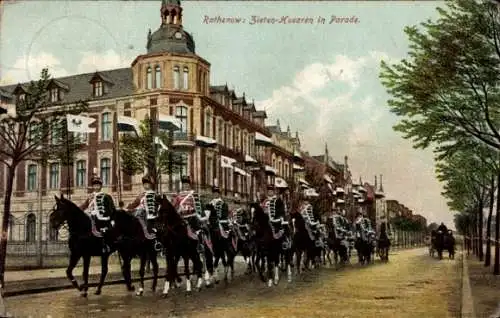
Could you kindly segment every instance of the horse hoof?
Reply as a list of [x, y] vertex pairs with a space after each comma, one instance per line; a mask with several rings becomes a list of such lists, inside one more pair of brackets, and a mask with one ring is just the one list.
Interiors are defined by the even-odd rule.
[[187, 297], [192, 295], [192, 291], [186, 291], [185, 296], [186, 294], [186, 298]]
[[127, 287], [127, 289], [130, 293], [131, 292], [135, 291], [135, 286], [129, 286], [131, 287]]
[[163, 297], [164, 299], [168, 297], [168, 293], [163, 293], [162, 295], [162, 299]]
[[144, 291], [140, 290], [136, 292], [136, 296], [142, 296], [143, 294], [143, 292]]
[[81, 297], [86, 298], [87, 298], [87, 292], [82, 292], [81, 295]]
[[95, 291], [95, 295], [101, 295], [101, 291], [102, 290], [98, 289]]

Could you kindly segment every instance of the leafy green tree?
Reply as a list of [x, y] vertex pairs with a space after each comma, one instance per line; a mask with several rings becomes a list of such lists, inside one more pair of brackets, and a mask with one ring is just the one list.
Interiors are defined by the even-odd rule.
[[39, 81], [32, 81], [27, 85], [25, 98], [16, 101], [16, 116], [3, 116], [0, 122], [0, 160], [7, 168], [7, 179], [4, 200], [4, 210], [2, 222], [2, 234], [0, 244], [0, 285], [4, 286], [5, 259], [7, 248], [7, 235], [11, 210], [11, 199], [13, 191], [13, 183], [16, 170], [20, 163], [26, 160], [38, 161], [43, 165], [50, 159], [61, 160], [63, 165], [67, 165], [80, 145], [79, 141], [71, 136], [67, 135], [66, 120], [66, 114], [78, 114], [87, 110], [88, 104], [84, 101], [77, 102], [70, 105], [52, 103], [49, 99], [49, 95], [47, 87], [51, 79], [47, 69], [43, 69]]
[[149, 173], [154, 180], [156, 184], [162, 174], [166, 174], [171, 175], [180, 171], [183, 161], [182, 154], [172, 151], [171, 147], [167, 150], [163, 149], [158, 143], [155, 143], [155, 136], [168, 148], [171, 143], [172, 137], [166, 132], [160, 131], [153, 133], [151, 122], [148, 118], [142, 120], [139, 126], [139, 134], [124, 134], [120, 140], [120, 150], [121, 164], [123, 172], [129, 175], [143, 174], [145, 167], [148, 167]]
[[388, 102], [392, 112], [401, 117], [400, 122], [393, 128], [403, 134], [404, 138], [413, 140], [415, 148], [426, 148], [436, 143], [453, 142], [460, 138], [473, 137], [496, 149], [500, 149], [498, 101], [500, 99], [499, 84], [500, 51], [499, 46], [500, 23], [498, 17], [498, 7], [488, 2], [481, 2], [466, 0], [447, 1], [447, 10], [438, 7], [440, 18], [435, 21], [427, 21], [418, 26], [406, 27], [404, 31], [407, 35], [410, 42], [409, 58], [393, 65], [382, 62], [381, 80], [391, 97]]

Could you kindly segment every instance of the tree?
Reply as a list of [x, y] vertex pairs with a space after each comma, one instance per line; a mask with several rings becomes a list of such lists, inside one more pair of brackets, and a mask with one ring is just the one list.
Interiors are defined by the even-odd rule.
[[47, 69], [41, 71], [41, 78], [37, 81], [32, 81], [27, 85], [25, 98], [16, 102], [16, 117], [6, 116], [0, 120], [0, 160], [7, 168], [7, 178], [4, 201], [4, 212], [2, 222], [2, 236], [0, 242], [0, 285], [4, 286], [5, 259], [7, 248], [7, 234], [9, 223], [14, 179], [16, 170], [20, 163], [26, 160], [35, 160], [44, 162], [49, 159], [62, 159], [64, 165], [70, 162], [71, 155], [78, 147], [78, 141], [73, 138], [64, 138], [66, 133], [65, 119], [67, 114], [78, 114], [87, 109], [87, 103], [82, 100], [71, 105], [55, 104], [49, 101], [47, 87], [50, 82], [50, 76]]
[[433, 230], [438, 230], [436, 229], [440, 226], [437, 223], [433, 222], [429, 224], [427, 228], [427, 229], [429, 232]]
[[392, 98], [388, 101], [391, 111], [402, 118], [394, 129], [402, 133], [404, 138], [413, 140], [415, 148], [426, 148], [436, 143], [454, 142], [458, 138], [471, 137], [477, 139], [495, 149], [500, 149], [500, 129], [498, 102], [500, 98], [499, 90], [500, 52], [499, 46], [500, 34], [500, 26], [497, 6], [488, 3], [466, 0], [447, 1], [448, 10], [438, 9], [440, 17], [437, 21], [428, 21], [420, 25], [404, 28], [410, 43], [409, 59], [403, 59], [400, 63], [391, 66], [383, 62], [380, 77]]
[[[151, 120], [147, 118], [139, 124], [139, 134], [124, 134], [120, 140], [120, 153], [123, 172], [129, 175], [136, 175], [144, 172], [144, 168], [148, 166], [149, 173], [154, 180], [156, 185], [162, 173], [171, 175], [176, 172], [180, 171], [183, 162], [181, 154], [175, 152], [170, 149], [166, 150], [161, 147], [155, 140], [155, 136], [165, 145], [170, 145], [172, 138], [167, 132], [159, 131], [153, 135]], [[150, 161], [155, 160], [154, 164]]]

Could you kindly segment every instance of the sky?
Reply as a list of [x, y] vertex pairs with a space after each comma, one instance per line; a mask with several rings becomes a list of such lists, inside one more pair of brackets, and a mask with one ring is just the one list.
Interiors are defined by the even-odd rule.
[[[435, 178], [432, 150], [414, 150], [411, 144], [391, 128], [399, 119], [388, 111], [386, 91], [379, 81], [380, 60], [393, 63], [405, 58], [408, 51], [408, 43], [403, 27], [437, 17], [436, 6], [443, 6], [443, 2], [423, 1], [396, 2], [390, 1], [365, 2], [357, 1], [286, 2], [216, 1], [183, 1], [183, 27], [194, 36], [197, 54], [211, 63], [211, 85], [228, 84], [239, 96], [244, 92], [248, 101], [254, 99], [258, 109], [265, 109], [269, 115], [268, 124], [275, 124], [278, 117], [283, 130], [289, 125], [292, 131], [299, 131], [304, 149], [312, 154], [322, 154], [327, 143], [330, 155], [339, 163], [347, 154], [354, 179], [373, 183], [375, 175], [383, 174], [383, 185], [388, 199], [395, 199], [430, 221], [443, 222], [452, 225], [453, 216], [441, 194], [442, 186]], [[146, 39], [149, 28], [154, 32], [160, 25], [160, 0], [150, 1], [10, 1], [2, 6], [0, 42], [0, 80], [2, 84], [15, 83], [37, 78], [42, 68], [48, 66], [52, 76], [60, 76], [129, 66], [137, 55], [145, 54]], [[283, 17], [313, 17], [314, 24], [273, 24], [251, 23], [253, 15], [260, 18]], [[244, 24], [204, 23], [206, 17], [213, 18], [244, 18]], [[329, 23], [332, 16], [350, 18], [358, 23]], [[317, 23], [318, 17], [324, 17], [325, 23]]]

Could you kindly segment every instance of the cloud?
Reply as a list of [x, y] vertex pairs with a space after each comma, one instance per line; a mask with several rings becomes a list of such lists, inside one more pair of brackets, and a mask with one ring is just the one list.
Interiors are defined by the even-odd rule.
[[10, 68], [7, 68], [7, 71], [2, 70], [2, 84], [13, 84], [38, 79], [43, 68], [48, 68], [51, 76], [59, 77], [68, 75], [68, 71], [63, 67], [59, 59], [51, 53], [41, 52], [37, 55], [31, 56], [24, 55], [18, 58]]
[[97, 70], [100, 71], [113, 69], [125, 67], [130, 66], [133, 59], [124, 55], [120, 55], [113, 50], [108, 50], [102, 54], [100, 53], [90, 51], [82, 52], [82, 57], [76, 69], [76, 73], [86, 73], [93, 72]]
[[444, 221], [451, 225], [453, 216], [448, 211], [445, 200], [441, 197], [442, 185], [435, 179], [432, 152], [413, 149], [410, 143], [392, 130], [392, 126], [397, 118], [388, 111], [386, 104], [387, 96], [378, 78], [380, 61], [384, 60], [392, 64], [400, 60], [390, 56], [386, 53], [373, 51], [364, 56], [355, 58], [344, 55], [336, 55], [331, 62], [310, 64], [290, 78], [289, 84], [276, 89], [269, 98], [256, 103], [258, 108], [264, 108], [268, 113], [271, 123], [279, 118], [281, 123], [299, 131], [305, 148], [313, 154], [323, 153], [325, 143], [328, 144], [330, 155], [339, 162], [343, 162], [344, 155], [348, 155], [350, 168], [356, 181], [362, 176], [363, 180], [374, 183], [374, 175], [383, 174], [385, 190], [389, 198], [394, 198], [411, 208], [414, 212], [436, 221]]

